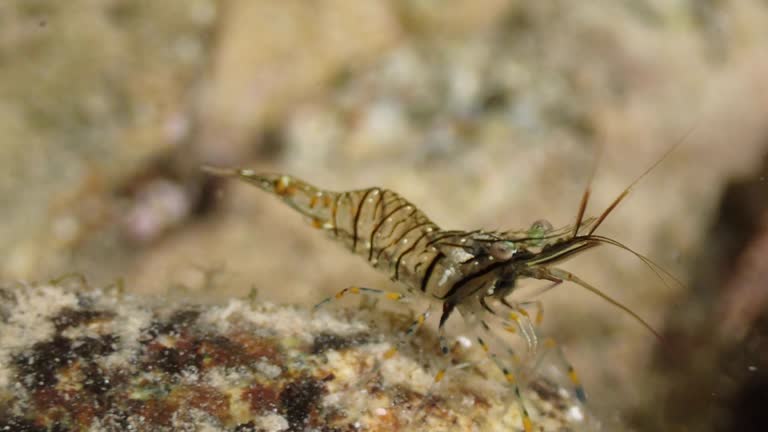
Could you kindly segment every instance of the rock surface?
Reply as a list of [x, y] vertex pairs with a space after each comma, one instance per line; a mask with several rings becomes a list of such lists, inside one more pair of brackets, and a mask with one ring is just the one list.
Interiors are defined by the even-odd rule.
[[[386, 359], [381, 355], [398, 342], [393, 332], [405, 324], [404, 316], [366, 311], [343, 314], [320, 311], [313, 315], [302, 309], [259, 304], [234, 299], [221, 306], [169, 303], [161, 304], [124, 294], [116, 287], [107, 290], [91, 289], [73, 278], [52, 284], [24, 285], [1, 289], [0, 314], [0, 431], [107, 431], [118, 430], [145, 431], [182, 430], [231, 431], [420, 431], [510, 431], [520, 427], [520, 417], [509, 391], [497, 380], [499, 373], [486, 367], [488, 362], [449, 372], [441, 384], [431, 390], [436, 351], [434, 338], [419, 336], [394, 356]], [[568, 396], [568, 391], [539, 378], [523, 391], [537, 426], [546, 431], [587, 430], [581, 407]], [[475, 349], [460, 354], [457, 360], [467, 361]]]

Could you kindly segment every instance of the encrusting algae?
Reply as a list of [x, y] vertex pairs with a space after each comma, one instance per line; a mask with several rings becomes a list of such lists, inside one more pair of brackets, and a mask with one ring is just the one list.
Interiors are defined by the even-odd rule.
[[[435, 358], [439, 357], [436, 339], [428, 335], [418, 336], [389, 359], [384, 354], [399, 342], [396, 335], [409, 318], [379, 311], [323, 311], [315, 313], [293, 307], [256, 304], [237, 298], [222, 306], [150, 303], [147, 299], [125, 295], [118, 291], [50, 283], [22, 285], [0, 289], [0, 431], [161, 431], [168, 430], [249, 431], [515, 431], [521, 420], [511, 396], [488, 363], [472, 360], [473, 347], [458, 355], [471, 366], [450, 368], [445, 379], [432, 389]], [[547, 431], [586, 430], [582, 411], [566, 389], [539, 377], [524, 389], [537, 425]]]

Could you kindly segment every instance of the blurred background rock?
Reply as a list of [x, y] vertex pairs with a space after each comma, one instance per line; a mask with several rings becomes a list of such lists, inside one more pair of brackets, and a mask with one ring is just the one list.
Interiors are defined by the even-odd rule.
[[[385, 287], [390, 283], [340, 247], [333, 245], [276, 200], [246, 186], [219, 182], [198, 172], [202, 162], [290, 173], [324, 187], [340, 190], [380, 185], [400, 192], [425, 210], [441, 226], [460, 229], [525, 227], [543, 216], [557, 226], [571, 223], [599, 147], [601, 154], [589, 213], [595, 214], [692, 127], [683, 145], [642, 183], [600, 230], [654, 259], [691, 286], [706, 264], [701, 251], [720, 250], [710, 232], [726, 182], [756, 173], [768, 142], [768, 4], [759, 0], [722, 1], [594, 0], [584, 2], [479, 0], [259, 1], [6, 0], [0, 3], [0, 272], [2, 279], [40, 279], [79, 270], [98, 284], [124, 277], [129, 288], [150, 295], [167, 294], [169, 285], [199, 300], [218, 301], [256, 289], [265, 300], [310, 304], [349, 284]], [[685, 406], [685, 391], [660, 409], [662, 389], [676, 385], [674, 374], [656, 374], [650, 354], [658, 345], [640, 326], [591, 295], [566, 285], [546, 295], [545, 332], [558, 338], [583, 376], [595, 412], [611, 430], [665, 426], [684, 430], [691, 418], [669, 414]], [[602, 250], [572, 260], [566, 267], [622, 300], [661, 329], [667, 321], [701, 322], [718, 302], [717, 286], [701, 297], [695, 289], [664, 285], [634, 257]], [[713, 366], [708, 377], [724, 371]], [[723, 398], [708, 403], [725, 406]]]

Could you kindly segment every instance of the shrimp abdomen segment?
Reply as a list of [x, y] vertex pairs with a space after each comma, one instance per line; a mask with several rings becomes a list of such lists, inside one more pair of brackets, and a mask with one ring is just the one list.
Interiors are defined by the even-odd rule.
[[387, 273], [392, 279], [402, 282], [412, 289], [426, 290], [426, 274], [436, 270], [435, 249], [425, 247], [439, 231], [439, 227], [411, 203], [393, 191], [377, 187], [344, 192], [334, 192], [321, 189], [294, 177], [282, 174], [266, 174], [247, 169], [233, 169], [205, 167], [206, 171], [218, 175], [231, 176], [255, 185], [261, 189], [274, 195], [306, 217], [312, 226], [326, 231], [330, 236], [370, 262], [374, 267]]
[[204, 170], [215, 175], [233, 177], [254, 185], [265, 191], [275, 195], [291, 207], [308, 218], [311, 224], [317, 228], [333, 229], [335, 225], [333, 221], [339, 194], [334, 192], [325, 191], [294, 177], [286, 175], [273, 173], [258, 173], [249, 169], [234, 169], [205, 166]]
[[375, 187], [366, 189], [337, 193], [331, 207], [328, 232], [352, 251], [366, 259], [374, 267], [383, 271], [394, 280], [403, 282], [411, 289], [418, 285], [418, 272], [414, 267], [418, 259], [423, 257], [425, 246], [440, 229], [411, 203], [391, 190]]

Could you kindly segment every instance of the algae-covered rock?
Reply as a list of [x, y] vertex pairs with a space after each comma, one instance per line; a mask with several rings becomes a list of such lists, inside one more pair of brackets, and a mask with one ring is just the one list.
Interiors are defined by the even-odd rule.
[[[473, 366], [451, 370], [439, 386], [432, 386], [437, 353], [428, 334], [402, 346], [399, 354], [385, 359], [384, 353], [397, 343], [396, 330], [407, 324], [408, 317], [368, 310], [352, 312], [310, 311], [292, 307], [254, 303], [236, 298], [223, 305], [164, 304], [122, 294], [118, 289], [87, 289], [78, 282], [76, 288], [60, 284], [20, 285], [2, 290], [0, 337], [0, 430], [114, 430], [331, 431], [364, 430], [504, 431], [520, 429], [520, 416], [511, 394], [485, 362], [477, 362], [474, 348], [456, 354], [454, 361], [467, 361]], [[584, 416], [565, 389], [539, 378], [525, 389], [526, 403], [537, 425], [548, 431], [575, 430]]]

